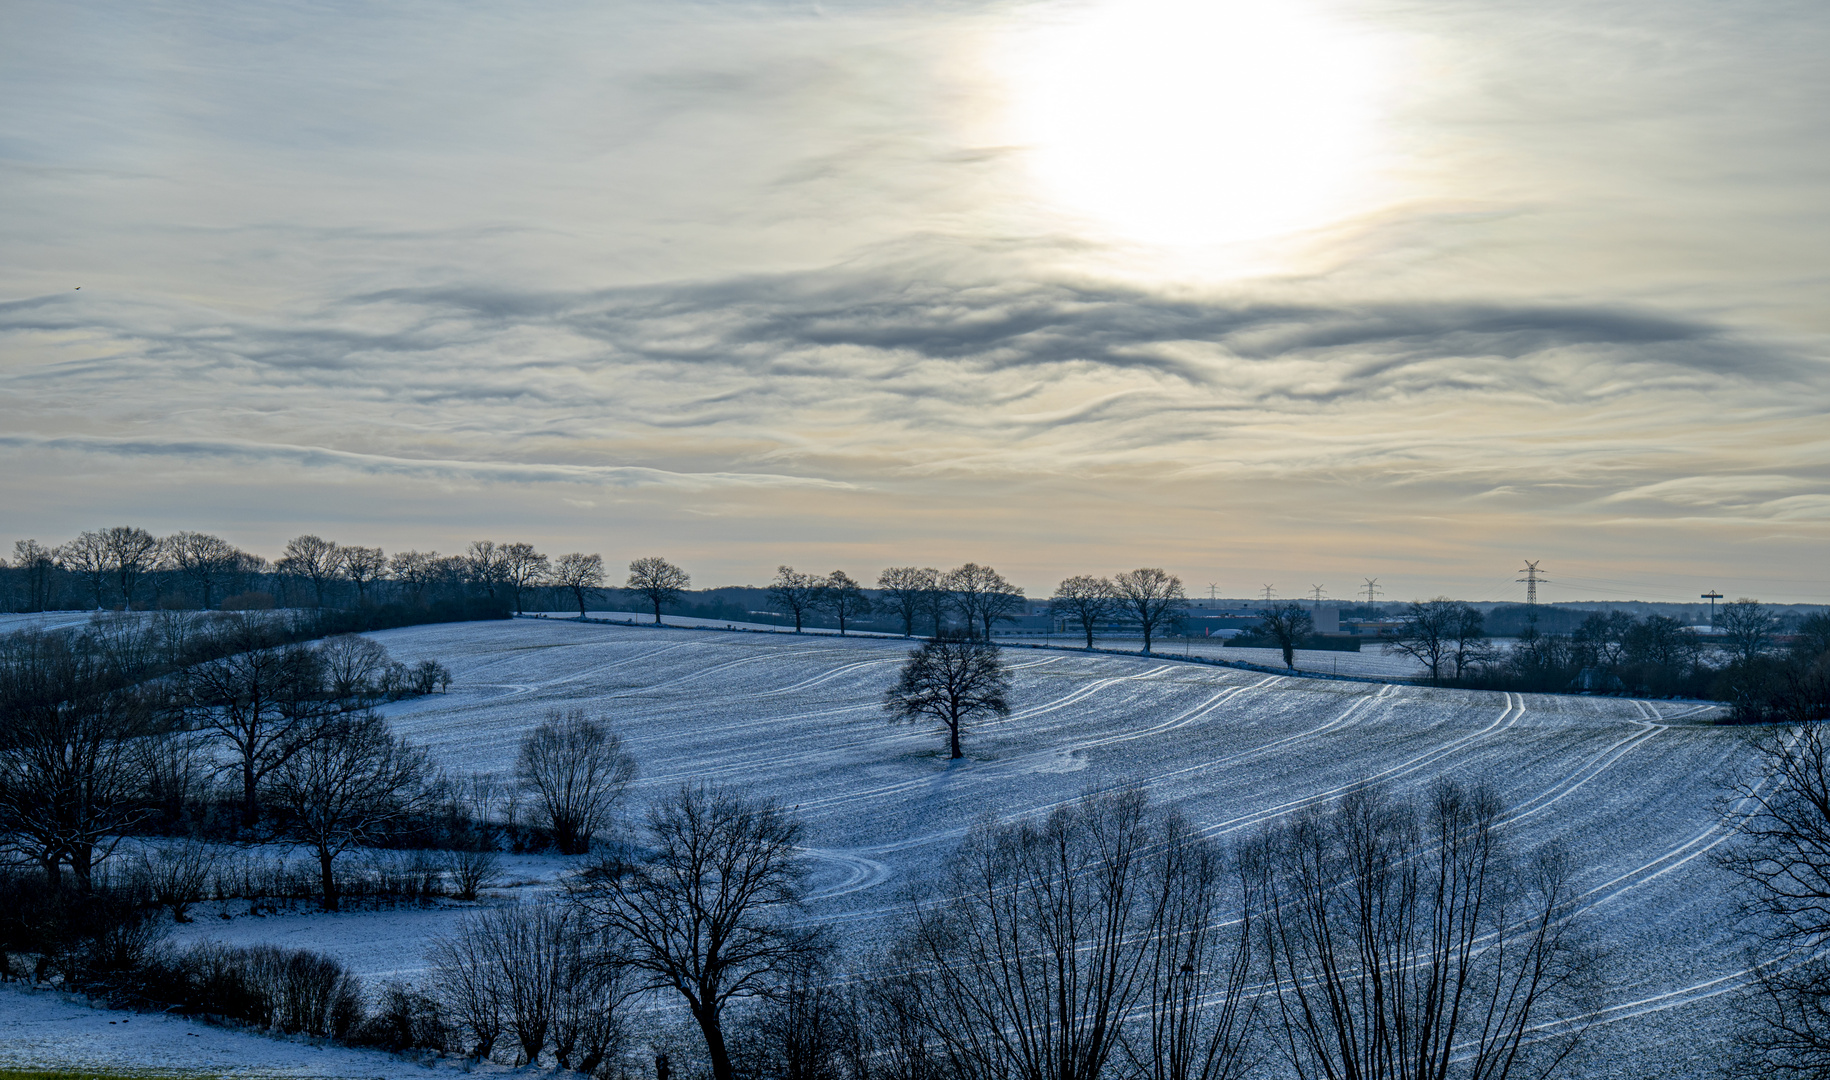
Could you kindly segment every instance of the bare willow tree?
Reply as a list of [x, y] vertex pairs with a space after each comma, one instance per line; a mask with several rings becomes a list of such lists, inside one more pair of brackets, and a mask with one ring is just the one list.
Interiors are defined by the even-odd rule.
[[950, 760], [963, 758], [961, 738], [964, 727], [979, 716], [1008, 716], [1009, 677], [998, 647], [988, 641], [959, 638], [935, 638], [910, 651], [894, 685], [885, 692], [884, 707], [895, 719], [917, 723], [930, 721], [939, 723], [947, 732]]
[[342, 571], [356, 585], [358, 605], [366, 603], [368, 585], [386, 575], [390, 562], [381, 548], [353, 546], [342, 548]]
[[441, 556], [435, 551], [420, 553], [416, 549], [403, 552], [398, 552], [390, 559], [390, 571], [396, 582], [405, 587], [411, 600], [416, 603], [423, 601], [427, 592], [443, 579], [445, 568]]
[[690, 585], [691, 580], [688, 572], [661, 557], [652, 556], [635, 559], [629, 565], [629, 574], [624, 586], [625, 591], [646, 600], [651, 607], [654, 624], [660, 625], [663, 606], [675, 602]]
[[[986, 825], [974, 831], [952, 862], [942, 885], [947, 901], [917, 904], [896, 956], [912, 973], [914, 1018], [955, 1075], [1020, 1080], [1093, 1080], [1121, 1059], [1139, 1076], [1178, 1080], [1237, 1076], [1245, 1065], [1253, 998], [1247, 991], [1250, 940], [1213, 928], [1220, 857], [1179, 816], [1154, 814], [1143, 791], [1097, 794], [1054, 810], [1045, 820]], [[1208, 990], [1219, 999], [1208, 1003], [1196, 995]]]
[[881, 572], [876, 584], [884, 600], [902, 619], [904, 637], [913, 636], [915, 621], [922, 612], [925, 597], [938, 589], [939, 571], [934, 568], [904, 567], [890, 567]]
[[473, 586], [482, 588], [488, 597], [495, 598], [497, 589], [503, 584], [505, 571], [502, 553], [495, 541], [478, 540], [471, 543], [461, 558], [466, 581]]
[[1150, 653], [1154, 633], [1180, 615], [1186, 605], [1186, 596], [1181, 580], [1160, 568], [1141, 568], [1117, 574], [1113, 580], [1115, 593], [1120, 608], [1139, 622], [1143, 637], [1143, 652]]
[[1420, 807], [1367, 789], [1344, 796], [1334, 807], [1313, 809], [1261, 835], [1249, 854], [1259, 889], [1259, 945], [1276, 995], [1273, 1025], [1288, 1065], [1300, 1078], [1550, 1076], [1569, 1058], [1583, 1031], [1581, 1022], [1544, 1027], [1544, 1014], [1560, 1007], [1582, 1016], [1593, 965], [1574, 912], [1569, 861], [1553, 847], [1522, 857], [1507, 849], [1497, 829], [1504, 807], [1491, 789], [1467, 789], [1445, 779]]
[[60, 566], [84, 579], [96, 608], [104, 608], [108, 582], [108, 556], [102, 534], [86, 530], [56, 549], [56, 560]]
[[517, 542], [503, 545], [499, 550], [502, 579], [509, 589], [516, 614], [523, 613], [524, 592], [545, 582], [549, 567], [549, 558], [538, 551], [530, 544]]
[[1294, 668], [1294, 652], [1297, 646], [1314, 633], [1314, 622], [1312, 614], [1298, 603], [1288, 602], [1259, 611], [1261, 626], [1265, 634], [1275, 641], [1282, 652], [1285, 667]]
[[1050, 601], [1051, 614], [1060, 619], [1077, 621], [1085, 634], [1086, 648], [1093, 649], [1095, 627], [1101, 621], [1109, 618], [1117, 609], [1117, 597], [1115, 587], [1110, 579], [1082, 575], [1062, 580]]
[[517, 759], [516, 779], [540, 811], [561, 855], [587, 854], [594, 835], [608, 824], [636, 774], [635, 760], [623, 750], [621, 739], [607, 725], [588, 718], [582, 708], [564, 712], [554, 710], [522, 740]]
[[25, 611], [47, 611], [51, 607], [55, 575], [58, 566], [56, 549], [46, 547], [33, 539], [21, 539], [14, 542], [13, 568], [21, 573], [25, 581]]
[[817, 599], [819, 608], [833, 615], [838, 622], [840, 635], [845, 635], [849, 621], [872, 610], [872, 606], [857, 581], [841, 570], [834, 570], [822, 583]]
[[793, 618], [796, 633], [802, 633], [805, 616], [817, 610], [824, 581], [816, 575], [796, 571], [786, 564], [778, 566], [778, 574], [767, 590], [769, 600], [776, 610]]
[[1743, 905], [1750, 916], [1756, 990], [1736, 1034], [1743, 1056], [1739, 1072], [1748, 1077], [1821, 1077], [1830, 1074], [1830, 1017], [1824, 1006], [1830, 999], [1830, 959], [1820, 951], [1830, 936], [1830, 737], [1820, 724], [1766, 728], [1751, 738], [1758, 764], [1731, 789], [1750, 811], [1739, 819], [1740, 843], [1721, 861], [1743, 884]]
[[557, 557], [551, 576], [552, 584], [570, 591], [578, 607], [580, 619], [585, 618], [587, 599], [601, 594], [605, 580], [602, 557], [598, 554], [569, 553]]
[[424, 751], [393, 735], [383, 717], [370, 711], [341, 717], [318, 737], [279, 764], [270, 775], [268, 784], [273, 803], [284, 811], [286, 832], [312, 850], [319, 863], [323, 910], [338, 911], [340, 895], [334, 871], [335, 859], [351, 848], [375, 842], [388, 827], [430, 806], [432, 797], [427, 785], [433, 774]]
[[807, 872], [799, 853], [801, 826], [773, 799], [753, 799], [726, 788], [687, 785], [649, 810], [639, 858], [617, 855], [603, 861], [577, 883], [573, 892], [599, 927], [620, 937], [623, 963], [642, 980], [643, 989], [675, 991], [684, 1000], [703, 1037], [714, 1080], [734, 1080], [736, 1075], [723, 1028], [724, 1010], [731, 1000], [776, 995], [824, 946], [820, 934], [798, 923]]
[[335, 579], [342, 568], [343, 551], [335, 542], [325, 540], [313, 534], [306, 534], [288, 541], [281, 557], [274, 567], [283, 574], [303, 578], [310, 581], [314, 589], [315, 607], [324, 607], [326, 586]]
[[201, 607], [207, 610], [213, 607], [219, 590], [236, 570], [241, 554], [235, 547], [219, 537], [205, 533], [184, 531], [165, 538], [165, 548], [172, 565], [184, 579], [197, 589], [197, 599]]

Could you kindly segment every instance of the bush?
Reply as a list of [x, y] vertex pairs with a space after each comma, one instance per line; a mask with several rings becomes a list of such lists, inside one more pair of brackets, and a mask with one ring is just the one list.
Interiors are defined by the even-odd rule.
[[359, 980], [332, 958], [307, 950], [260, 946], [242, 948], [206, 943], [184, 952], [156, 956], [141, 967], [133, 990], [142, 1003], [161, 1006], [184, 1013], [218, 1017], [285, 1033], [344, 1038], [363, 1023], [365, 1017]]
[[398, 983], [390, 982], [384, 987], [374, 1010], [352, 1035], [350, 1041], [356, 1044], [381, 1048], [397, 1053], [417, 1049], [441, 1051], [447, 1050], [451, 1029], [440, 1003], [430, 996]]

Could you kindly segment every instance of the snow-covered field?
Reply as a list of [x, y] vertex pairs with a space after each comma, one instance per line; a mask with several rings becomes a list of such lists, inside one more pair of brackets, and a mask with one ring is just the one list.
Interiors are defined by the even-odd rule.
[[[689, 781], [747, 784], [799, 809], [817, 871], [812, 907], [865, 953], [894, 926], [903, 886], [926, 879], [977, 820], [1040, 812], [1093, 786], [1145, 784], [1157, 799], [1177, 801], [1215, 837], [1238, 838], [1277, 816], [1374, 782], [1399, 792], [1420, 790], [1440, 775], [1491, 781], [1512, 807], [1507, 829], [1524, 845], [1560, 839], [1582, 865], [1583, 904], [1609, 957], [1609, 984], [1588, 1052], [1575, 1075], [1648, 1078], [1704, 1075], [1726, 1030], [1726, 995], [1743, 983], [1731, 896], [1711, 857], [1725, 841], [1719, 783], [1741, 768], [1749, 755], [1736, 732], [1707, 723], [1709, 708], [1693, 704], [1472, 692], [1280, 676], [1158, 659], [1013, 648], [1014, 714], [966, 734], [967, 761], [949, 765], [936, 732], [887, 723], [878, 703], [908, 645], [900, 640], [732, 633], [590, 624], [551, 619], [420, 627], [375, 634], [403, 662], [435, 657], [454, 672], [450, 693], [388, 705], [391, 721], [453, 771], [509, 772], [520, 736], [553, 709], [582, 707], [617, 724], [641, 765], [637, 804]], [[200, 922], [186, 934], [322, 947], [369, 977], [415, 977], [425, 941], [451, 925], [452, 912], [396, 911]], [[521, 880], [547, 881], [554, 859], [513, 870]]]

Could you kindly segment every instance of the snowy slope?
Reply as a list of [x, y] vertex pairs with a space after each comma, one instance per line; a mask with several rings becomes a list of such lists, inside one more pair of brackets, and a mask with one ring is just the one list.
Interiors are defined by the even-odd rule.
[[[1610, 984], [1582, 1075], [1691, 1076], [1723, 1035], [1725, 997], [1743, 981], [1727, 885], [1709, 857], [1724, 841], [1718, 782], [1743, 766], [1747, 752], [1735, 732], [1707, 725], [1696, 705], [1476, 692], [1287, 677], [1152, 659], [1014, 649], [1014, 714], [966, 733], [967, 761], [949, 765], [936, 732], [886, 723], [878, 703], [908, 645], [895, 640], [714, 632], [523, 620], [404, 629], [375, 635], [402, 661], [437, 658], [455, 674], [450, 693], [388, 706], [391, 720], [451, 770], [509, 772], [519, 737], [553, 709], [581, 707], [616, 723], [641, 764], [637, 804], [685, 782], [712, 780], [749, 785], [799, 808], [817, 867], [814, 913], [838, 925], [862, 954], [892, 929], [904, 886], [924, 880], [980, 818], [1038, 813], [1093, 786], [1146, 784], [1158, 799], [1177, 801], [1213, 835], [1238, 839], [1263, 822], [1369, 782], [1411, 792], [1444, 775], [1495, 783], [1513, 808], [1509, 828], [1523, 845], [1558, 840], [1575, 853], [1599, 942], [1609, 950]], [[327, 947], [370, 977], [417, 975], [423, 941], [451, 925], [451, 912], [392, 912], [201, 923], [187, 934]]]

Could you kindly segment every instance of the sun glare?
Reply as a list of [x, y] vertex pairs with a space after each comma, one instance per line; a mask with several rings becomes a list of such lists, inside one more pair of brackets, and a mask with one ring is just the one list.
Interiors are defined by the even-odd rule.
[[1026, 149], [1034, 178], [1049, 201], [1122, 239], [1179, 246], [1237, 243], [1326, 226], [1366, 203], [1375, 156], [1386, 67], [1377, 41], [1294, 0], [1106, 0], [1030, 37], [1006, 56], [1015, 140]]

